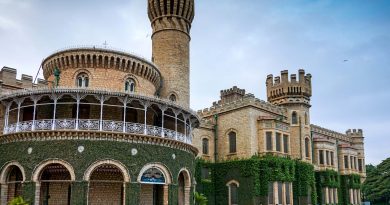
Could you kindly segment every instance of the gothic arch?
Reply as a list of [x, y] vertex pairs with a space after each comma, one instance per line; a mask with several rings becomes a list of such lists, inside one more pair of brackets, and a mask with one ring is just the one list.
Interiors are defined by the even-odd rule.
[[43, 161], [38, 165], [35, 168], [33, 172], [32, 179], [33, 182], [39, 182], [40, 175], [47, 165], [54, 164], [59, 164], [65, 167], [68, 171], [70, 173], [71, 181], [75, 181], [76, 177], [75, 176], [75, 172], [71, 164], [63, 160], [59, 159], [48, 159], [44, 161]]
[[166, 180], [165, 183], [166, 184], [171, 184], [172, 182], [172, 175], [168, 168], [164, 165], [160, 163], [150, 163], [148, 164], [147, 164], [141, 169], [137, 178], [137, 182], [142, 183], [141, 180], [142, 174], [146, 171], [151, 168], [156, 168], [162, 172], [165, 176], [164, 176]]
[[22, 174], [23, 180], [24, 181], [26, 180], [25, 171], [23, 167], [19, 162], [15, 161], [10, 161], [12, 162], [7, 162], [0, 170], [1, 170], [0, 179], [0, 184], [5, 184], [7, 180], [7, 176], [10, 168], [13, 166], [15, 166], [19, 168]]
[[92, 174], [95, 169], [100, 166], [106, 164], [113, 165], [118, 168], [122, 172], [123, 176], [124, 182], [130, 182], [130, 177], [129, 172], [125, 166], [121, 162], [114, 160], [100, 160], [102, 161], [97, 161], [90, 165], [87, 169], [84, 174], [83, 180], [88, 181], [89, 181]]

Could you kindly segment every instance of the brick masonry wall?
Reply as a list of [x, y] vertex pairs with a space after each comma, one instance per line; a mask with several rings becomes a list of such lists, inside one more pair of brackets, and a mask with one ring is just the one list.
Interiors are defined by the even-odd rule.
[[189, 43], [190, 39], [188, 35], [182, 32], [173, 30], [167, 30], [155, 33], [152, 38], [153, 42], [152, 46], [153, 50], [153, 59], [154, 63], [158, 66], [160, 70], [164, 81], [162, 90], [161, 91], [161, 96], [164, 98], [168, 98], [171, 93], [175, 93], [177, 97], [177, 101], [185, 105], [189, 106], [190, 100], [190, 81], [189, 77], [190, 73], [189, 69], [190, 65], [189, 60]]
[[[104, 88], [108, 88], [113, 90], [122, 91], [124, 92], [125, 84], [125, 80], [129, 77], [133, 78], [136, 82], [136, 89], [135, 93], [150, 95], [154, 95], [156, 90], [156, 89], [152, 82], [141, 77], [130, 74], [129, 73], [117, 70], [105, 68], [81, 68], [79, 69], [69, 69], [61, 70], [59, 86], [76, 87], [76, 79], [78, 74], [82, 72], [88, 74], [89, 78], [89, 87]], [[50, 75], [47, 80], [50, 82], [54, 82], [54, 76]]]

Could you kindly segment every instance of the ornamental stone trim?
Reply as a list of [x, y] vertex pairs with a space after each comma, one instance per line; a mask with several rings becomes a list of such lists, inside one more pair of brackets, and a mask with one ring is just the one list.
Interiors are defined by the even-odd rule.
[[0, 139], [0, 144], [5, 144], [17, 142], [42, 141], [48, 141], [71, 140], [79, 140], [102, 141], [114, 141], [128, 143], [144, 144], [155, 145], [163, 146], [184, 151], [192, 154], [196, 157], [198, 153], [198, 149], [192, 145], [188, 144], [178, 141], [165, 138], [151, 136], [138, 134], [114, 133], [110, 132], [92, 131], [37, 131], [31, 132], [16, 133], [3, 135]]

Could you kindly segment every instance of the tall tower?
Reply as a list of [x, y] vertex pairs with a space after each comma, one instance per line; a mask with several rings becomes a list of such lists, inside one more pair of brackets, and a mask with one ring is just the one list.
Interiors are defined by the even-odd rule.
[[190, 73], [189, 69], [190, 69], [189, 55], [190, 49], [190, 30], [194, 15], [194, 0], [148, 0], [148, 14], [153, 31], [152, 38], [152, 60], [160, 69], [163, 79], [163, 84], [160, 92], [160, 96], [177, 102], [189, 108], [190, 96], [190, 81], [189, 77]]
[[289, 79], [288, 70], [281, 71], [281, 76], [273, 77], [273, 75], [268, 75], [266, 80], [267, 94], [268, 101], [273, 104], [286, 107], [289, 111], [291, 142], [291, 146], [296, 147], [291, 151], [294, 158], [301, 158], [308, 161], [312, 160], [311, 151], [308, 157], [306, 156], [305, 147], [305, 140], [307, 137], [311, 144], [310, 131], [310, 98], [312, 94], [311, 81], [311, 74], [305, 74], [305, 70], [301, 69], [298, 72], [298, 80], [296, 74], [292, 74]]

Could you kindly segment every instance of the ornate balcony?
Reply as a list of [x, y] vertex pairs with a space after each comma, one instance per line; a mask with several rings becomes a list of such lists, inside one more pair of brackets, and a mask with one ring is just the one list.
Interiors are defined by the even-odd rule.
[[29, 90], [21, 90], [0, 96], [0, 100], [5, 107], [4, 127], [3, 134], [9, 134], [25, 132], [46, 131], [60, 131], [65, 130], [109, 132], [135, 134], [159, 137], [182, 142], [188, 144], [192, 144], [192, 129], [198, 126], [199, 120], [197, 116], [194, 112], [172, 102], [154, 97], [122, 92], [116, 92], [96, 89], [74, 88], [57, 88], [55, 89], [45, 88]]

